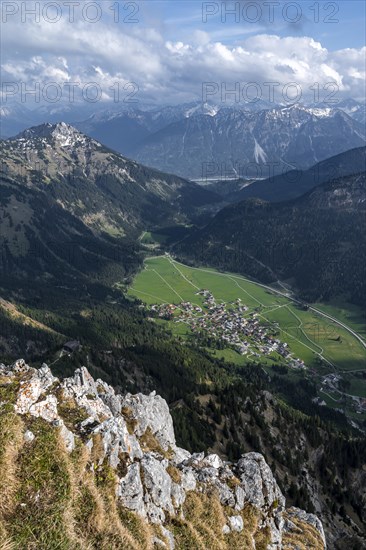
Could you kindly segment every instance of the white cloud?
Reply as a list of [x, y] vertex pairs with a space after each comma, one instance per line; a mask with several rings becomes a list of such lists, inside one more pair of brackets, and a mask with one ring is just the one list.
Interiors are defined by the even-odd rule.
[[235, 45], [228, 45], [216, 40], [212, 34], [199, 30], [195, 31], [187, 41], [165, 41], [163, 35], [155, 29], [129, 25], [108, 25], [102, 21], [94, 25], [79, 21], [71, 24], [63, 19], [54, 25], [43, 21], [39, 24], [29, 23], [20, 26], [10, 21], [3, 27], [3, 81], [23, 81], [30, 87], [35, 81], [43, 85], [49, 82], [97, 82], [101, 86], [105, 101], [113, 95], [109, 88], [116, 83], [136, 82], [139, 89], [138, 97], [141, 101], [154, 99], [162, 104], [200, 98], [203, 82], [226, 83], [228, 88], [238, 82], [256, 82], [261, 86], [266, 82], [279, 82], [282, 86], [295, 81], [304, 92], [310, 94], [309, 88], [316, 82], [323, 86], [332, 80], [338, 84], [340, 94], [351, 94], [357, 98], [363, 98], [365, 82], [364, 60], [366, 49], [346, 49], [330, 52], [311, 37], [303, 36], [280, 37], [272, 34], [262, 34], [250, 37]]

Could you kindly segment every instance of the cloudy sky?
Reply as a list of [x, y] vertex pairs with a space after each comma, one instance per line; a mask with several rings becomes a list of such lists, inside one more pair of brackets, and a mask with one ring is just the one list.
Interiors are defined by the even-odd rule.
[[2, 102], [21, 100], [31, 106], [36, 102], [50, 104], [54, 103], [97, 102], [104, 105], [134, 100], [164, 104], [172, 104], [206, 98], [214, 102], [226, 101], [232, 89], [231, 99], [242, 101], [260, 97], [268, 102], [274, 90], [278, 100], [312, 99], [318, 102], [349, 97], [361, 100], [365, 98], [365, 4], [361, 1], [316, 2], [312, 1], [286, 2], [281, 1], [201, 2], [196, 0], [134, 1], [118, 2], [106, 0], [95, 2], [81, 1], [8, 1], [2, 0], [2, 42], [1, 46]]

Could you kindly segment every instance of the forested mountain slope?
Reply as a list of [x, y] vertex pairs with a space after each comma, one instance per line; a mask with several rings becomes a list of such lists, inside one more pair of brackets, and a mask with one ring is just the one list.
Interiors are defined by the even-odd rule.
[[277, 203], [269, 203], [259, 199], [249, 199], [227, 207], [220, 211], [208, 225], [177, 245], [174, 251], [179, 255], [230, 271], [243, 273], [265, 282], [270, 282], [279, 279], [291, 281], [305, 299], [310, 301], [323, 300], [342, 294], [352, 301], [362, 306], [366, 304], [365, 282], [366, 252], [366, 176], [363, 172], [356, 175], [337, 179], [321, 185], [299, 198], [292, 201]]

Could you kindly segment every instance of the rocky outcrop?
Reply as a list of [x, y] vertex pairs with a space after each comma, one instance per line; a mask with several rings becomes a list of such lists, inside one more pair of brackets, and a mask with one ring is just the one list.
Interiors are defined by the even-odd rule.
[[[167, 403], [153, 391], [150, 395], [116, 395], [114, 389], [101, 380], [94, 380], [85, 367], [77, 370], [73, 377], [60, 380], [53, 376], [47, 364], [38, 370], [27, 366], [22, 359], [11, 366], [0, 365], [0, 378], [17, 390], [13, 393], [12, 404], [16, 413], [40, 418], [58, 429], [66, 450], [71, 454], [79, 443], [84, 445], [90, 456], [88, 466], [93, 471], [107, 467], [113, 471], [116, 479], [115, 495], [120, 505], [139, 516], [150, 524], [158, 526], [164, 534], [165, 542], [160, 541], [166, 547], [175, 548], [174, 534], [168, 527], [172, 518], [182, 517], [184, 504], [189, 494], [208, 495], [215, 494], [226, 516], [226, 522], [222, 528], [223, 536], [231, 536], [246, 529], [243, 513], [250, 506], [258, 512], [258, 528], [268, 534], [267, 550], [278, 550], [283, 548], [283, 538], [294, 529], [299, 532], [298, 524], [309, 526], [319, 543], [316, 548], [326, 548], [322, 524], [317, 517], [297, 509], [285, 510], [285, 499], [263, 456], [253, 452], [243, 455], [236, 464], [225, 462], [217, 454], [196, 453], [192, 454], [176, 445], [173, 424]], [[24, 441], [31, 445], [36, 436], [28, 429], [24, 434]], [[286, 548], [295, 548], [290, 543], [286, 543]]]

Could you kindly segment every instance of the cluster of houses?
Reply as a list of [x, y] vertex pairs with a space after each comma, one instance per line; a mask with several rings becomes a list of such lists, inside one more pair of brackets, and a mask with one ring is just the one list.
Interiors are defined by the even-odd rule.
[[329, 393], [334, 395], [336, 400], [340, 400], [342, 398], [339, 396], [343, 396], [343, 399], [348, 399], [348, 403], [352, 405], [352, 407], [356, 413], [361, 414], [366, 413], [366, 399], [362, 397], [354, 395], [351, 395], [341, 391], [339, 383], [342, 378], [341, 374], [334, 373], [330, 373], [323, 377], [322, 381], [322, 385], [320, 391], [325, 393], [329, 392]]
[[175, 311], [177, 308], [177, 306], [173, 304], [165, 304], [161, 305], [153, 305], [150, 307], [150, 311], [153, 315], [163, 319], [169, 320], [173, 319]]
[[[338, 390], [338, 385], [340, 378], [341, 380], [341, 374], [331, 373], [323, 377], [322, 381], [322, 385], [329, 390]], [[323, 391], [323, 387], [321, 387], [321, 391]]]
[[189, 301], [182, 302], [178, 305], [171, 304], [155, 305], [151, 306], [151, 312], [158, 317], [187, 324], [193, 333], [200, 335], [208, 336], [214, 340], [220, 340], [225, 342], [225, 347], [233, 348], [242, 355], [250, 355], [257, 357], [264, 355], [268, 356], [274, 352], [286, 359], [286, 363], [291, 367], [305, 369], [305, 365], [302, 360], [293, 358], [287, 344], [276, 338], [273, 327], [260, 323], [258, 311], [251, 311], [239, 298], [229, 304], [223, 302], [217, 303], [212, 293], [206, 289], [198, 290], [195, 294], [203, 297], [202, 307]]

